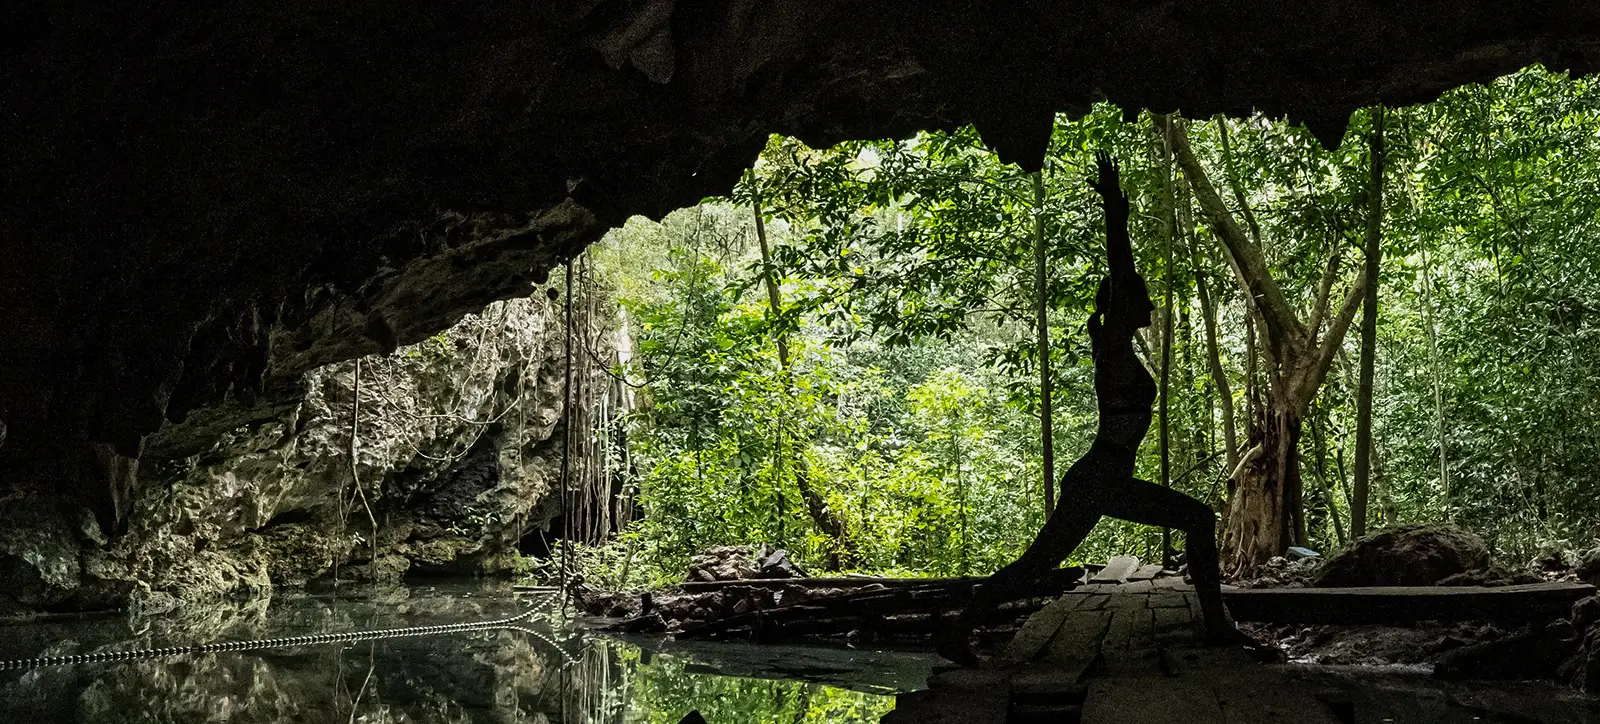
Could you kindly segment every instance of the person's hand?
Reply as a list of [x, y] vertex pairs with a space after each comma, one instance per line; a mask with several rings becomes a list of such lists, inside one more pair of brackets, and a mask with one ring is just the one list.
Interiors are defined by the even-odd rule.
[[1089, 184], [1107, 201], [1124, 198], [1120, 183], [1120, 169], [1116, 160], [1107, 151], [1096, 151], [1096, 160], [1099, 178], [1090, 180]]

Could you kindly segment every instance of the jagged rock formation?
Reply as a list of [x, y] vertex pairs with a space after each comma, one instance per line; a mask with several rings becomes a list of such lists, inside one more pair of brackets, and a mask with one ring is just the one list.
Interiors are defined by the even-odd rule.
[[[0, 497], [33, 508], [3, 525], [8, 535], [36, 514], [54, 520], [39, 536], [117, 536], [151, 483], [139, 473], [153, 459], [197, 455], [231, 429], [277, 419], [298, 404], [297, 380], [316, 367], [420, 341], [493, 301], [526, 294], [552, 267], [634, 212], [657, 215], [727, 189], [775, 130], [818, 144], [973, 122], [1004, 158], [1037, 164], [1056, 111], [1074, 112], [1103, 97], [1133, 109], [1288, 114], [1333, 143], [1352, 109], [1378, 101], [1401, 105], [1535, 62], [1588, 74], [1600, 56], [1600, 5], [1580, 0], [1541, 2], [1310, 3], [1294, 0], [1029, 3], [1003, 8], [968, 2], [573, 0], [544, 3], [213, 2], [200, 7], [148, 0], [109, 4], [24, 0], [7, 6], [0, 124], [0, 420]], [[33, 566], [26, 553], [0, 566]]]
[[[299, 382], [299, 402], [270, 420], [232, 429], [198, 455], [146, 464], [126, 532], [107, 542], [89, 516], [79, 521], [81, 531], [66, 530], [67, 522], [42, 514], [31, 524], [0, 527], [17, 540], [0, 543], [0, 550], [37, 563], [12, 570], [9, 580], [33, 584], [22, 597], [0, 592], [0, 613], [7, 608], [73, 608], [114, 603], [121, 592], [132, 589], [141, 608], [158, 610], [235, 593], [264, 593], [275, 585], [296, 584], [336, 574], [345, 579], [398, 579], [401, 575], [509, 573], [518, 541], [526, 531], [547, 527], [558, 511], [563, 425], [564, 333], [558, 304], [541, 295], [497, 303], [425, 342], [361, 361], [359, 413], [353, 419], [357, 363], [345, 362], [310, 371]], [[167, 448], [182, 449], [195, 444], [164, 437]], [[350, 434], [354, 420], [357, 436], [352, 477]], [[52, 536], [30, 535], [42, 525]], [[377, 524], [375, 565], [372, 522]]]

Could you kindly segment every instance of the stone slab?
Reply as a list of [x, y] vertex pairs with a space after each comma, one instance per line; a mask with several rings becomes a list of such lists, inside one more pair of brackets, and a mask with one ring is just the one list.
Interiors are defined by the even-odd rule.
[[1161, 574], [1163, 569], [1161, 565], [1152, 563], [1143, 565], [1128, 577], [1128, 581], [1144, 581], [1154, 579]]
[[1033, 658], [1041, 652], [1054, 636], [1066, 618], [1073, 610], [1089, 601], [1091, 596], [1083, 594], [1065, 594], [1030, 616], [1005, 649], [1002, 658], [1015, 661], [1025, 661]]
[[1085, 701], [1081, 720], [1083, 724], [1227, 724], [1222, 708], [1213, 691], [1203, 683], [1164, 678], [1133, 677], [1095, 680], [1090, 683]]
[[1121, 594], [1143, 594], [1150, 593], [1153, 589], [1152, 581], [1147, 580], [1134, 581], [1118, 586], [1115, 592]]
[[1148, 596], [1146, 600], [1147, 604], [1150, 608], [1182, 608], [1187, 606], [1185, 594], [1176, 592], [1168, 592], [1164, 593], [1156, 593]]
[[1090, 579], [1090, 583], [1123, 583], [1127, 581], [1128, 577], [1138, 570], [1140, 565], [1138, 557], [1128, 556], [1116, 556], [1111, 558], [1105, 567]]
[[1045, 653], [1045, 659], [1065, 668], [1085, 659], [1092, 660], [1098, 652], [1112, 617], [1112, 612], [1104, 610], [1076, 611], [1066, 619], [1063, 625], [1047, 646]]

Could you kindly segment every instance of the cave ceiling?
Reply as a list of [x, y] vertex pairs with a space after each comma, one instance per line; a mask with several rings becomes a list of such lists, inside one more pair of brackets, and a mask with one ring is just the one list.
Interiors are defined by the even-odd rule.
[[632, 214], [658, 215], [728, 189], [774, 131], [817, 145], [973, 123], [1004, 159], [1037, 165], [1056, 112], [1076, 113], [1105, 98], [1128, 109], [1289, 116], [1335, 144], [1351, 111], [1374, 103], [1409, 104], [1532, 64], [1589, 74], [1600, 57], [1600, 3], [1575, 0], [1538, 2], [1083, 1], [994, 3], [929, 0], [631, 0], [432, 2], [82, 2], [23, 0], [8, 4], [0, 124], [4, 168], [0, 246], [0, 485], [49, 490], [117, 525], [137, 476], [138, 458], [172, 458], [202, 451], [217, 433], [274, 413], [305, 369], [419, 340], [491, 301], [527, 293], [553, 267]]

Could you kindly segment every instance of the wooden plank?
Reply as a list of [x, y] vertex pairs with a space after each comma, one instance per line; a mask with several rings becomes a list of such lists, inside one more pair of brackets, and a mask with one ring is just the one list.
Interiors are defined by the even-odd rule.
[[1150, 593], [1153, 589], [1152, 581], [1147, 580], [1135, 581], [1120, 585], [1115, 590], [1116, 593], [1123, 594], [1145, 594]]
[[1106, 594], [1091, 594], [1084, 603], [1077, 607], [1074, 611], [1091, 611], [1104, 609], [1113, 596]]
[[1068, 616], [1060, 629], [1047, 646], [1045, 656], [1050, 662], [1064, 668], [1087, 659], [1092, 660], [1098, 651], [1113, 614], [1107, 610], [1084, 611], [1079, 610]]
[[1180, 642], [1190, 642], [1195, 640], [1198, 632], [1197, 623], [1191, 616], [1187, 607], [1173, 608], [1167, 607], [1151, 609], [1156, 640], [1167, 645]]
[[1224, 599], [1236, 620], [1277, 623], [1360, 624], [1400, 623], [1429, 620], [1452, 621], [1475, 620], [1526, 621], [1554, 620], [1566, 616], [1574, 602], [1594, 594], [1595, 586], [1562, 582], [1499, 587], [1397, 587], [1262, 589], [1224, 589]]
[[1168, 592], [1166, 593], [1157, 593], [1146, 597], [1147, 607], [1154, 608], [1174, 608], [1187, 606], [1185, 594], [1174, 592]]
[[1104, 652], [1119, 652], [1126, 651], [1132, 638], [1134, 629], [1134, 621], [1130, 611], [1126, 609], [1114, 609], [1110, 611], [1111, 617], [1106, 632], [1101, 641], [1100, 650]]
[[1246, 675], [1213, 684], [1215, 699], [1220, 706], [1226, 724], [1339, 724], [1329, 706], [1309, 692], [1303, 690], [1279, 676], [1254, 676]]
[[[702, 592], [737, 586], [745, 586], [763, 588], [780, 588], [792, 585], [798, 585], [810, 588], [854, 588], [875, 585], [881, 585], [890, 589], [901, 587], [952, 586], [983, 583], [988, 577], [906, 578], [889, 578], [873, 576], [842, 576], [836, 577], [752, 579], [707, 581], [691, 581], [678, 584], [684, 592]], [[1083, 568], [1072, 567], [1052, 570], [1040, 583], [1047, 587], [1059, 586], [1063, 587], [1082, 580], [1086, 572]]]
[[1049, 698], [1077, 698], [1080, 702], [1085, 688], [1078, 680], [1092, 659], [1087, 659], [1072, 667], [1064, 668], [1055, 666], [1035, 667], [1019, 672], [1012, 678], [1013, 705], [1019, 700]]
[[1153, 611], [1145, 607], [1132, 608], [1119, 611], [1117, 615], [1129, 617], [1132, 621], [1132, 630], [1127, 647], [1130, 651], [1153, 648], [1156, 638], [1156, 633], [1154, 626]]
[[1053, 637], [1065, 619], [1072, 611], [1089, 601], [1091, 596], [1087, 594], [1068, 593], [1062, 596], [1030, 616], [1005, 649], [1001, 658], [1016, 661], [1030, 660], [1040, 653]]
[[985, 668], [959, 667], [938, 672], [928, 678], [929, 688], [938, 689], [967, 690], [986, 690], [1009, 687], [1012, 674], [1009, 670]]
[[[1201, 677], [1211, 679], [1218, 678], [1218, 672], [1244, 672], [1253, 674], [1262, 666], [1240, 647], [1195, 647], [1174, 646], [1163, 648], [1161, 652], [1161, 667], [1167, 676], [1192, 678]], [[1227, 678], [1228, 674], [1222, 673], [1221, 678]]]
[[1189, 592], [1194, 590], [1193, 585], [1185, 582], [1183, 578], [1179, 576], [1173, 576], [1155, 579], [1152, 583], [1153, 590], [1167, 590], [1181, 592]]
[[1083, 724], [1149, 724], [1175, 722], [1186, 724], [1226, 724], [1222, 708], [1210, 687], [1201, 682], [1151, 677], [1098, 679], [1090, 683], [1081, 720]]
[[1161, 565], [1152, 563], [1141, 566], [1133, 573], [1129, 575], [1128, 581], [1143, 581], [1155, 579], [1163, 570]]
[[1107, 565], [1090, 579], [1090, 583], [1122, 583], [1139, 568], [1139, 558], [1131, 556], [1116, 556], [1111, 558]]

